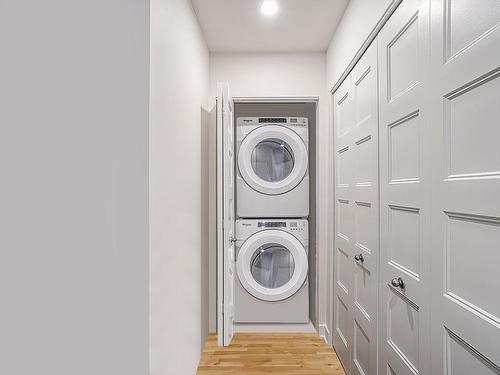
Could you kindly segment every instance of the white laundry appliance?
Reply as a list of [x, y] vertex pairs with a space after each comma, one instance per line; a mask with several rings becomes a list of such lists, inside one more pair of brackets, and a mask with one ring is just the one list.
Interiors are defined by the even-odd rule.
[[236, 180], [236, 206], [237, 216], [243, 218], [300, 218], [309, 216], [308, 119], [299, 117], [237, 117], [236, 142], [237, 163]]
[[234, 303], [235, 311], [235, 322], [240, 323], [309, 323], [308, 277], [308, 221], [303, 219], [296, 220], [290, 219], [270, 219], [264, 220], [252, 219], [236, 220], [236, 267], [237, 279], [235, 287]]

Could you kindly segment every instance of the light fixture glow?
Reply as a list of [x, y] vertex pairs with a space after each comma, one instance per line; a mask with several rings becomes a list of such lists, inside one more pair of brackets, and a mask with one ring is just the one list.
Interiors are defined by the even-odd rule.
[[264, 0], [261, 6], [261, 11], [264, 15], [269, 16], [276, 14], [278, 10], [278, 5], [276, 1], [277, 0]]

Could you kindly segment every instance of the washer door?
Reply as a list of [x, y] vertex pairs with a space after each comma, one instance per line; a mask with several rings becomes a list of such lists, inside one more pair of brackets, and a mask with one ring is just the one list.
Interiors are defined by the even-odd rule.
[[277, 125], [266, 125], [258, 128], [249, 133], [242, 141], [238, 155], [238, 165], [241, 176], [249, 186], [260, 193], [274, 195], [286, 193], [296, 187], [302, 180], [307, 172], [308, 158], [306, 146], [298, 134], [286, 127]]
[[300, 289], [307, 277], [308, 265], [307, 254], [302, 244], [291, 234], [278, 230], [264, 230], [253, 235], [246, 240], [240, 249], [237, 260], [237, 271], [240, 282], [247, 291], [255, 297], [265, 301], [278, 301], [286, 299], [293, 295]]

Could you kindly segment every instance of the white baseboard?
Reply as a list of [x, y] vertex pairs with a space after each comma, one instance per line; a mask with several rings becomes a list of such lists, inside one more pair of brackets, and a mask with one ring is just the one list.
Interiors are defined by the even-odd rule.
[[331, 344], [331, 333], [327, 325], [325, 324], [320, 324], [319, 327], [319, 335], [327, 344]]
[[314, 327], [310, 321], [309, 323], [297, 324], [288, 324], [280, 323], [276, 324], [268, 323], [264, 324], [244, 323], [235, 323], [235, 332], [244, 332], [267, 333], [277, 332], [300, 333], [315, 333], [316, 331]]

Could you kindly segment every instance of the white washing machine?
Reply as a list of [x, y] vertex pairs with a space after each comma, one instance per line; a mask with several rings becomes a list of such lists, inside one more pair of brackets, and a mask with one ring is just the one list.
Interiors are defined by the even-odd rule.
[[234, 303], [235, 311], [235, 322], [240, 323], [309, 323], [308, 272], [308, 221], [301, 219], [297, 220], [289, 219], [270, 219], [264, 220], [246, 219], [236, 221], [236, 248], [237, 256], [236, 261], [237, 281], [235, 287]]
[[252, 218], [307, 217], [309, 213], [308, 118], [286, 117], [269, 118], [257, 117], [238, 117], [237, 121], [236, 142], [237, 165], [236, 178], [236, 191], [237, 195], [236, 208], [238, 217], [245, 218]]

